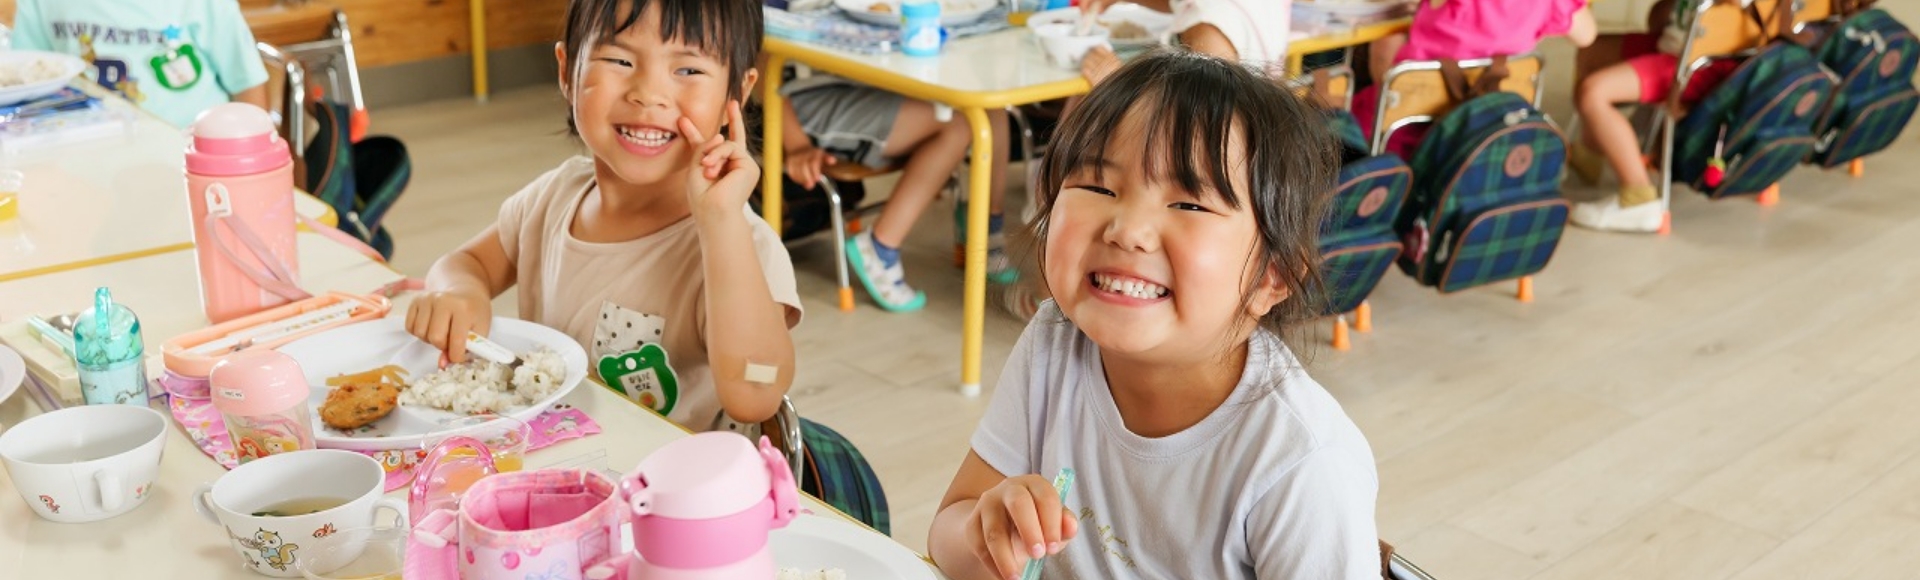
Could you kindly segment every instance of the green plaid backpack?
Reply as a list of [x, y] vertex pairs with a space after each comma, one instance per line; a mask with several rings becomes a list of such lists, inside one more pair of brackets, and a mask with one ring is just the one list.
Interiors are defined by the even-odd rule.
[[[1832, 92], [1835, 80], [1805, 47], [1778, 40], [1747, 60], [1676, 123], [1671, 168], [1674, 182], [1684, 182], [1712, 199], [1757, 194], [1774, 184], [1815, 151], [1814, 123]], [[1724, 171], [1708, 172], [1715, 159], [1724, 161]]]
[[1842, 78], [1814, 132], [1818, 139], [1811, 161], [1826, 167], [1835, 167], [1884, 149], [1900, 134], [1914, 114], [1920, 99], [1913, 82], [1916, 66], [1920, 59], [1920, 44], [1910, 30], [1882, 10], [1870, 9], [1855, 14], [1828, 35], [1818, 52], [1819, 60]]
[[[1398, 265], [1418, 282], [1446, 293], [1530, 275], [1545, 268], [1565, 230], [1570, 208], [1559, 188], [1566, 157], [1565, 139], [1559, 129], [1525, 98], [1497, 89], [1498, 78], [1504, 78], [1504, 59], [1497, 59], [1495, 68], [1482, 75], [1480, 92], [1443, 116], [1419, 145], [1411, 162], [1414, 178], [1411, 194], [1395, 225], [1406, 247]], [[1448, 73], [1450, 91], [1465, 93], [1454, 73]]]
[[1372, 155], [1357, 123], [1350, 112], [1336, 109], [1328, 112], [1328, 122], [1340, 144], [1342, 159], [1330, 212], [1321, 228], [1319, 245], [1323, 259], [1324, 285], [1323, 314], [1339, 314], [1352, 311], [1364, 302], [1402, 253], [1402, 244], [1393, 227], [1412, 182], [1412, 172], [1400, 158], [1390, 154]]

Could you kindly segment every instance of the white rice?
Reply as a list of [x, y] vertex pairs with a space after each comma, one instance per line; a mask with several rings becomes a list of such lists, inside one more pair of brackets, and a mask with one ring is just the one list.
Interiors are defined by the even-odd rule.
[[776, 580], [845, 580], [846, 576], [842, 569], [835, 568], [831, 569], [803, 570], [792, 568], [780, 568], [776, 576]]
[[423, 376], [404, 389], [399, 398], [399, 404], [437, 408], [464, 415], [488, 413], [505, 413], [523, 408], [549, 396], [559, 389], [566, 375], [565, 365], [559, 354], [548, 349], [542, 348], [520, 355], [524, 364], [510, 373], [507, 365], [477, 359], [451, 366]]
[[52, 79], [57, 77], [64, 71], [58, 62], [51, 59], [37, 58], [27, 61], [0, 65], [0, 88], [5, 88], [30, 84]]

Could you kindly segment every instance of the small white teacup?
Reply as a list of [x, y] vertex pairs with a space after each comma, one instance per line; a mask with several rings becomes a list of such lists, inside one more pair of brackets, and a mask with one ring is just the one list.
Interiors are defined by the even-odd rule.
[[404, 501], [384, 497], [384, 473], [378, 461], [363, 454], [340, 450], [305, 450], [272, 455], [243, 464], [210, 484], [203, 484], [192, 496], [197, 512], [220, 526], [249, 570], [272, 577], [301, 577], [301, 559], [321, 556], [336, 562], [308, 562], [306, 568], [321, 574], [358, 559], [361, 546], [341, 545], [358, 540], [364, 543], [364, 535], [339, 534], [343, 530], [374, 527], [376, 508], [385, 507], [396, 515], [388, 525], [404, 526], [407, 519]]
[[143, 504], [152, 494], [162, 458], [168, 423], [166, 416], [157, 410], [133, 405], [97, 405], [66, 408], [27, 419], [0, 434], [0, 455], [17, 491], [36, 514], [48, 520], [65, 523], [93, 522], [124, 514]]

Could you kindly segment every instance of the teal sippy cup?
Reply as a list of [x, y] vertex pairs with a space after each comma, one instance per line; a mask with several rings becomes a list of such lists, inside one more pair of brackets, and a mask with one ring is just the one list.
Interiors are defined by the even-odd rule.
[[107, 287], [97, 288], [93, 308], [83, 312], [74, 325], [74, 352], [85, 404], [147, 404], [147, 384], [143, 354], [144, 350], [139, 321], [133, 312], [125, 306], [114, 303]]

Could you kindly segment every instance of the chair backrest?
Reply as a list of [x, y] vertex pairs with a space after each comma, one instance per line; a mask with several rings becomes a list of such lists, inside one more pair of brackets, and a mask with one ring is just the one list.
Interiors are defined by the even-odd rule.
[[265, 43], [257, 43], [256, 47], [270, 75], [265, 85], [268, 95], [269, 110], [278, 125], [281, 137], [291, 145], [295, 175], [304, 175], [304, 152], [307, 136], [305, 69], [299, 60], [291, 57], [276, 47]]
[[[1373, 152], [1382, 152], [1391, 134], [1406, 125], [1438, 119], [1463, 101], [1451, 94], [1440, 61], [1407, 61], [1396, 65], [1387, 73], [1378, 107], [1372, 141]], [[1542, 97], [1544, 62], [1538, 54], [1529, 53], [1505, 58], [1507, 76], [1498, 86], [1501, 91], [1515, 93], [1537, 106]], [[1463, 78], [1469, 86], [1476, 83], [1497, 62], [1493, 57], [1458, 62]]]
[[1291, 79], [1287, 84], [1297, 97], [1318, 101], [1323, 107], [1335, 109], [1351, 110], [1354, 82], [1354, 71], [1346, 65], [1338, 65], [1313, 70], [1307, 74]]
[[1797, 30], [1803, 25], [1824, 20], [1836, 15], [1841, 9], [1835, 5], [1836, 0], [1741, 0], [1737, 2], [1715, 2], [1702, 7], [1703, 12], [1695, 20], [1683, 61], [1693, 69], [1704, 64], [1704, 59], [1737, 54], [1756, 50], [1778, 37], [1773, 20], [1779, 2], [1790, 2], [1796, 7], [1787, 28]]

